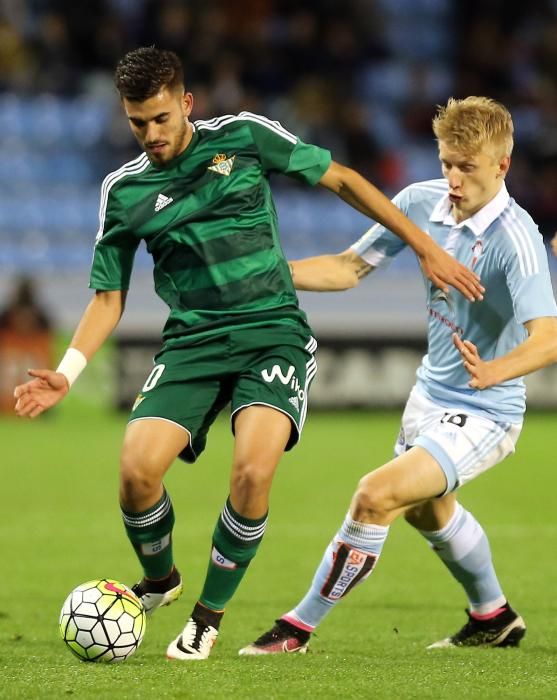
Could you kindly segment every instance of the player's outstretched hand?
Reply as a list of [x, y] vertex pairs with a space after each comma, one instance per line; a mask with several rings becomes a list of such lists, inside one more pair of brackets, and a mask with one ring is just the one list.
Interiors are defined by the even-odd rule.
[[482, 300], [484, 289], [477, 274], [459, 262], [438, 246], [431, 246], [419, 259], [424, 273], [436, 287], [448, 293], [448, 285], [452, 286], [465, 296], [469, 301]]
[[18, 416], [34, 418], [60, 401], [69, 391], [68, 379], [63, 374], [50, 370], [43, 370], [29, 369], [28, 374], [34, 378], [24, 384], [17, 386], [14, 391], [14, 396], [16, 400], [15, 411]]
[[490, 387], [497, 383], [491, 368], [491, 363], [482, 360], [475, 345], [467, 340], [462, 341], [458, 334], [454, 333], [452, 337], [455, 346], [461, 355], [464, 367], [472, 377], [468, 385], [473, 388], [482, 390]]
[[554, 255], [557, 256], [557, 231], [551, 241], [551, 248]]

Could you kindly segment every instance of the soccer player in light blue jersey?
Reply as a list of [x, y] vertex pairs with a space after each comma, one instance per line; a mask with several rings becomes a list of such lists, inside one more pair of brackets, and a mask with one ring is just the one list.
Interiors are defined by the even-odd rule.
[[[511, 608], [497, 578], [486, 534], [476, 519], [457, 502], [456, 490], [514, 452], [522, 426], [525, 404], [523, 376], [557, 360], [557, 314], [542, 237], [530, 216], [510, 197], [505, 185], [513, 144], [513, 123], [505, 106], [482, 96], [450, 101], [432, 121], [444, 178], [410, 185], [393, 199], [403, 212], [455, 258], [478, 272], [487, 290], [482, 301], [472, 304], [452, 292], [446, 293], [425, 280], [428, 321], [428, 354], [424, 357], [404, 411], [393, 460], [362, 477], [344, 521], [327, 548], [306, 597], [255, 642], [239, 652], [246, 655], [306, 651], [310, 636], [326, 614], [356, 585], [368, 577], [377, 562], [392, 522], [401, 515], [423, 536], [463, 588], [469, 601], [468, 622], [455, 634], [432, 644], [428, 648], [464, 646], [517, 646], [527, 630], [522, 617]], [[339, 255], [311, 258], [290, 263], [296, 288], [308, 290], [337, 290], [355, 286], [361, 277], [391, 260], [405, 245], [385, 227], [376, 225], [348, 250]]]

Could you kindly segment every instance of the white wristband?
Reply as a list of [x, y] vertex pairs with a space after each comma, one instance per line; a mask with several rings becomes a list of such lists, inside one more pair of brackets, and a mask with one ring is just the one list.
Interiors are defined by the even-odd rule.
[[63, 374], [67, 378], [70, 388], [87, 365], [87, 359], [80, 351], [74, 348], [68, 348], [59, 365], [56, 371]]

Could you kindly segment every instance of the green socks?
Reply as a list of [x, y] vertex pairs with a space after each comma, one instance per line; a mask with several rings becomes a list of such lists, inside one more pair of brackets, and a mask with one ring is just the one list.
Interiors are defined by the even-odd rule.
[[173, 566], [172, 541], [172, 530], [175, 519], [171, 501], [165, 489], [161, 499], [149, 509], [140, 513], [129, 512], [122, 509], [122, 514], [127, 534], [136, 552], [144, 571], [145, 578], [158, 579], [168, 576]]
[[218, 611], [223, 609], [234, 594], [244, 575], [251, 560], [255, 555], [264, 533], [267, 521], [267, 514], [259, 519], [252, 520], [239, 515], [232, 507], [228, 498], [225, 506], [219, 518], [213, 535], [211, 559], [209, 564], [204, 586], [200, 599], [202, 605], [212, 610]]
[[[211, 611], [222, 611], [235, 592], [243, 577], [251, 560], [255, 555], [264, 533], [267, 521], [267, 515], [254, 520], [243, 517], [236, 512], [228, 499], [215, 527], [212, 543], [212, 551], [204, 586], [200, 599], [200, 604]], [[149, 509], [140, 513], [129, 512], [121, 509], [127, 534], [135, 550], [143, 568], [145, 577], [151, 579], [161, 579], [168, 575], [174, 564], [172, 550], [172, 530], [174, 523], [174, 513], [170, 499], [165, 489], [161, 499]]]

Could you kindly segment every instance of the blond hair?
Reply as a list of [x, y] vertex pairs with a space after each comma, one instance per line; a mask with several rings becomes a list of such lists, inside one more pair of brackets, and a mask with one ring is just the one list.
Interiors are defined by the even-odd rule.
[[433, 120], [433, 130], [437, 140], [446, 143], [449, 147], [470, 155], [476, 155], [486, 146], [492, 146], [496, 158], [510, 156], [513, 148], [513, 125], [512, 118], [508, 110], [500, 103], [490, 98], [484, 97], [471, 96], [460, 100], [449, 98], [446, 106], [438, 106], [438, 111]]

